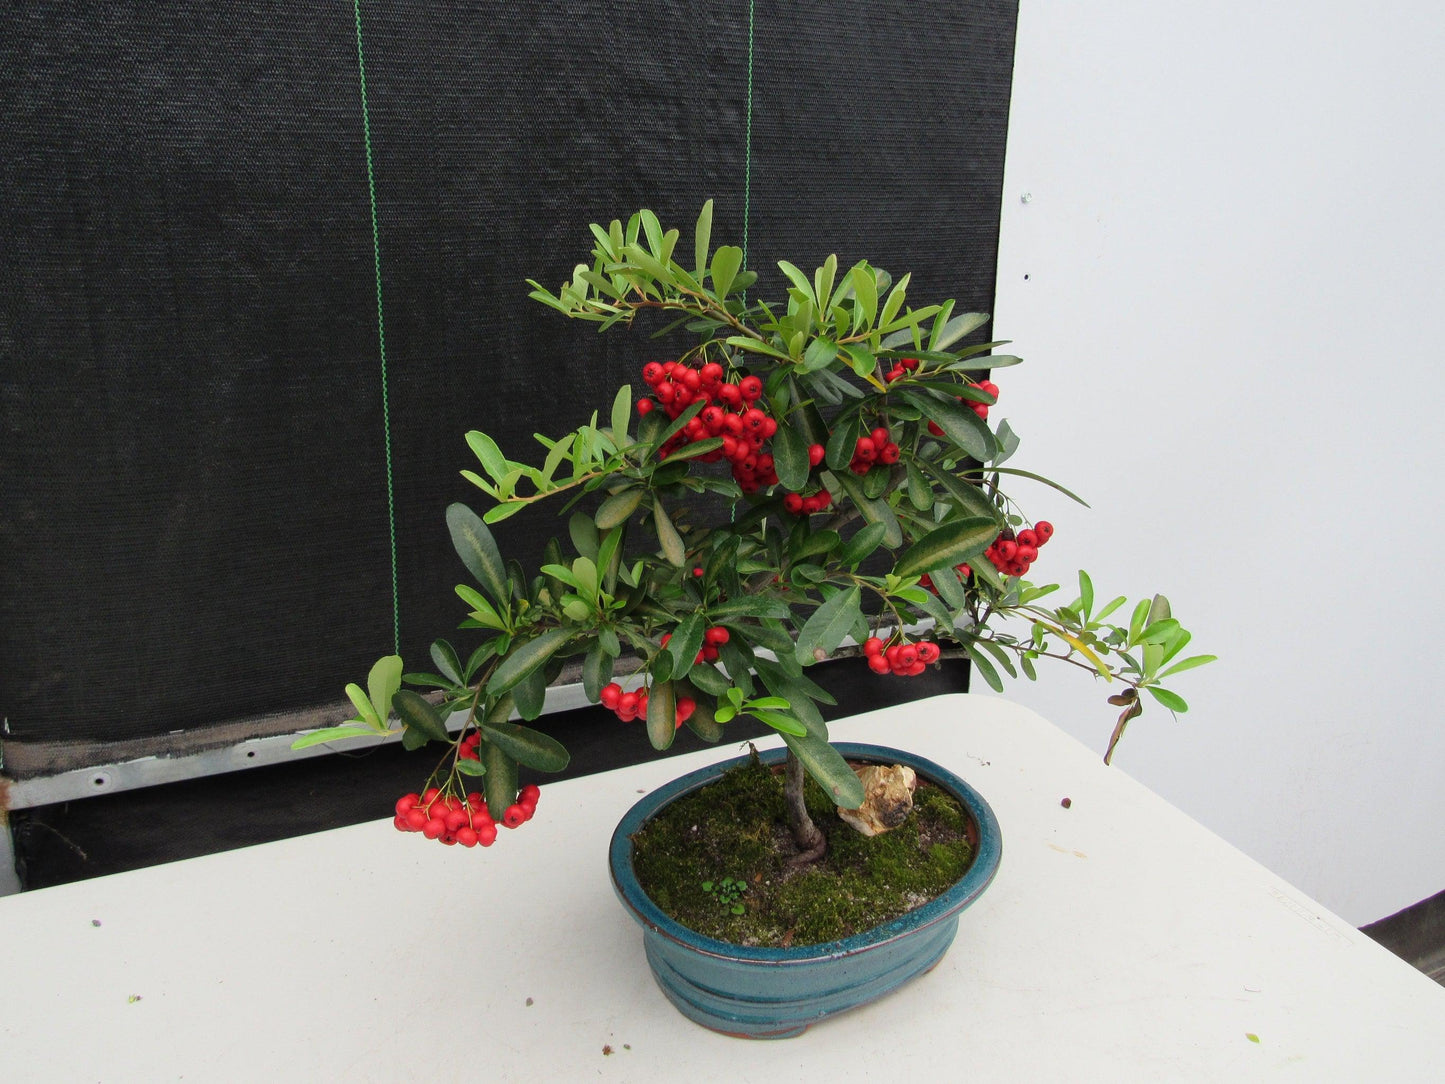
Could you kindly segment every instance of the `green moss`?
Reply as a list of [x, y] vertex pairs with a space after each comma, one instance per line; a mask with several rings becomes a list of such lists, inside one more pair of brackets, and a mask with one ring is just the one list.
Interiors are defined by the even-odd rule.
[[[924, 904], [957, 881], [972, 861], [972, 850], [964, 834], [967, 817], [960, 804], [943, 790], [920, 780], [912, 813], [901, 827], [874, 837], [865, 837], [844, 824], [822, 790], [810, 778], [804, 795], [811, 815], [830, 840], [824, 860], [798, 870], [787, 865], [795, 850], [786, 826], [781, 773], [760, 764], [746, 764], [727, 773], [717, 782], [671, 804], [634, 836], [634, 868], [644, 891], [666, 914], [698, 933], [741, 945], [804, 945], [833, 940], [861, 932]], [[717, 885], [724, 877], [744, 881], [748, 887], [738, 900], [745, 906], [740, 916], [703, 884]]]

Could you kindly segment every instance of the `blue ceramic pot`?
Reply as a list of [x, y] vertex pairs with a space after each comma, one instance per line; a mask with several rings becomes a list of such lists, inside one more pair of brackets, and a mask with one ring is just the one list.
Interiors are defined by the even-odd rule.
[[[772, 948], [740, 946], [697, 934], [663, 913], [642, 891], [633, 870], [631, 837], [668, 802], [703, 787], [748, 758], [740, 757], [692, 772], [652, 792], [634, 805], [618, 825], [611, 840], [609, 858], [614, 888], [624, 905], [643, 928], [646, 954], [655, 978], [664, 993], [685, 1016], [715, 1031], [750, 1038], [785, 1038], [801, 1034], [812, 1022], [876, 999], [934, 967], [955, 938], [959, 913], [977, 898], [991, 882], [1001, 858], [1001, 839], [997, 820], [985, 800], [966, 782], [927, 759], [899, 750], [866, 744], [836, 743], [836, 748], [850, 760], [910, 766], [923, 778], [953, 794], [968, 812], [975, 858], [963, 877], [944, 893], [927, 904], [875, 928], [841, 940], [799, 947]], [[786, 750], [778, 749], [759, 754], [765, 763], [780, 763]]]

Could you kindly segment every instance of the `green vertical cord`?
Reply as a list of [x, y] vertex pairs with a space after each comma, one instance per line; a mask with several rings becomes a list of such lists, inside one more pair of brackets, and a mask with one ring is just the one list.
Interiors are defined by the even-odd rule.
[[746, 120], [745, 139], [745, 183], [744, 198], [743, 249], [742, 267], [747, 268], [747, 257], [750, 202], [751, 136], [753, 93], [753, 44], [754, 22], [754, 0], [749, 1], [747, 77]]
[[367, 99], [360, 0], [354, 0], [354, 9], [360, 85], [360, 91], [373, 246], [379, 348], [381, 368], [381, 384], [386, 472], [392, 589], [394, 649], [400, 655], [399, 610], [396, 535], [386, 352], [385, 343], [378, 221]]

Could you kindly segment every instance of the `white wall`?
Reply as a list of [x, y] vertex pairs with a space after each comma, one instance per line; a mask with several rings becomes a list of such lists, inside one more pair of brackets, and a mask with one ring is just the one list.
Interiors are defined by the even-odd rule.
[[[1068, 576], [1082, 563], [1102, 594], [1166, 592], [1196, 639], [1189, 649], [1223, 657], [1175, 684], [1193, 708], [1177, 721], [1157, 705], [1134, 723], [1114, 763], [1352, 922], [1363, 925], [1445, 888], [1445, 702], [1436, 681], [1444, 611], [1445, 431], [1445, 8], [1435, 3], [1022, 2], [1003, 211], [996, 327], [1027, 363], [998, 373], [1000, 407], [1024, 438], [1017, 464], [1058, 478], [1092, 502], [1088, 512], [1038, 487], [1018, 488], [1030, 516], [1054, 520], [1058, 533], [1035, 569], [1036, 578]], [[1113, 724], [1104, 688], [1073, 670], [1007, 691], [1101, 751]]]

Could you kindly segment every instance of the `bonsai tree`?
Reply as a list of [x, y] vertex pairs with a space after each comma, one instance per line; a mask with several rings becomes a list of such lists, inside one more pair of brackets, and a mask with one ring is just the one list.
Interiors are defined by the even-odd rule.
[[[538, 435], [540, 464], [511, 460], [486, 433], [466, 434], [481, 469], [461, 472], [484, 495], [481, 514], [460, 503], [446, 510], [452, 541], [474, 582], [456, 587], [479, 645], [465, 654], [444, 638], [430, 647], [434, 673], [406, 673], [396, 655], [378, 661], [366, 689], [347, 686], [358, 715], [344, 725], [307, 735], [297, 746], [399, 729], [408, 749], [434, 743], [446, 749], [426, 788], [397, 802], [396, 827], [449, 843], [486, 846], [533, 815], [539, 790], [518, 785], [518, 765], [545, 772], [565, 768], [569, 754], [555, 739], [509, 718], [536, 719], [549, 681], [578, 659], [586, 698], [644, 726], [654, 747], [666, 750], [682, 725], [715, 742], [729, 721], [747, 714], [779, 732], [787, 746], [785, 784], [792, 834], [803, 859], [820, 854], [826, 842], [803, 806], [803, 777], [810, 773], [843, 809], [862, 803], [863, 786], [829, 739], [819, 705], [834, 701], [807, 673], [811, 665], [852, 653], [883, 681], [908, 680], [949, 652], [959, 653], [992, 688], [1047, 659], [1086, 670], [1113, 688], [1108, 702], [1121, 709], [1105, 761], [1147, 697], [1178, 713], [1188, 707], [1162, 680], [1213, 659], [1203, 655], [1176, 660], [1190, 639], [1161, 594], [1129, 606], [1123, 596], [1099, 603], [1088, 574], [1078, 573], [1079, 595], [1064, 606], [1044, 603], [1058, 588], [1024, 579], [1055, 531], [1047, 521], [1029, 522], [1011, 487], [1018, 480], [1068, 489], [1009, 464], [1020, 442], [1006, 421], [988, 424], [1001, 390], [987, 375], [1021, 360], [991, 352], [1004, 342], [963, 344], [988, 316], [955, 312], [952, 301], [913, 307], [908, 282], [862, 261], [842, 272], [831, 256], [810, 275], [784, 260], [788, 296], [770, 303], [746, 295], [756, 280], [736, 246], [711, 247], [712, 202], [697, 219], [686, 267], [678, 234], [647, 210], [593, 231], [592, 258], [555, 292], [533, 281], [531, 297], [567, 316], [610, 328], [656, 310], [695, 340], [675, 358], [641, 364], [641, 391], [621, 386], [606, 414], [555, 438]], [[488, 526], [545, 501], [570, 514], [565, 541], [551, 540], [535, 575], [504, 559]]]

